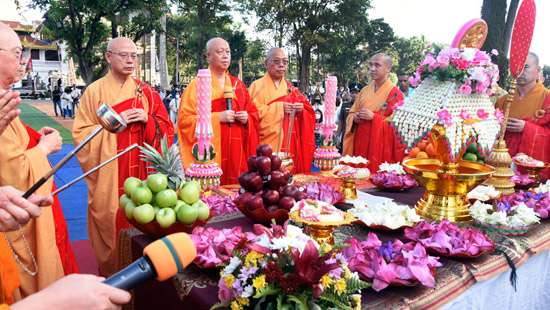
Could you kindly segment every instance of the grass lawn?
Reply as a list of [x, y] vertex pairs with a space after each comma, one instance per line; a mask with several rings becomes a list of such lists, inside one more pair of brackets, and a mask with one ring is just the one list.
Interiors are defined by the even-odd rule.
[[38, 130], [45, 126], [51, 127], [57, 129], [60, 133], [63, 139], [64, 144], [73, 144], [71, 132], [60, 124], [58, 123], [49, 116], [32, 106], [26, 103], [22, 103], [18, 106], [21, 110], [20, 118], [28, 125], [33, 129]]

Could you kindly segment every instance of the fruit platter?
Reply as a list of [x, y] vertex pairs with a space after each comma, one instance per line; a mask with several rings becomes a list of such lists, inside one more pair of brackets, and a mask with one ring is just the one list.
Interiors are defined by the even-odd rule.
[[306, 198], [307, 194], [300, 190], [295, 186], [289, 184], [292, 176], [290, 172], [281, 166], [283, 161], [273, 153], [271, 146], [265, 144], [257, 146], [256, 155], [249, 157], [247, 161], [248, 165], [248, 171], [240, 175], [238, 180], [241, 187], [240, 193], [235, 202], [240, 211], [256, 223], [269, 224], [273, 219], [279, 224], [284, 223], [288, 218], [288, 213], [293, 206], [295, 202]]

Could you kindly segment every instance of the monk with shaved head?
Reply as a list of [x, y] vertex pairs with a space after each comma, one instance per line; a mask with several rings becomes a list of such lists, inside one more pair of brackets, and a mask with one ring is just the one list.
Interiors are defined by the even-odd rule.
[[[216, 153], [215, 160], [220, 166], [223, 172], [221, 179], [221, 184], [236, 184], [238, 176], [247, 169], [247, 157], [254, 154], [258, 141], [258, 123], [259, 119], [258, 112], [248, 93], [245, 84], [228, 72], [231, 60], [231, 51], [228, 43], [224, 39], [217, 37], [208, 41], [206, 45], [206, 56], [211, 76], [211, 97], [212, 101], [211, 112], [211, 119], [213, 131], [212, 143]], [[194, 162], [192, 151], [193, 145], [197, 142], [195, 136], [195, 128], [198, 120], [197, 107], [197, 82], [195, 78], [189, 85], [182, 94], [178, 119], [178, 135], [180, 143], [181, 156], [186, 167]]]
[[[0, 110], [3, 131], [0, 135], [0, 186], [10, 185], [24, 192], [52, 169], [47, 156], [60, 150], [62, 141], [59, 132], [53, 128], [43, 127], [38, 132], [24, 124], [13, 109], [20, 101], [18, 93], [10, 91], [12, 84], [20, 79], [20, 66], [26, 63], [22, 56], [23, 47], [16, 33], [7, 25], [0, 23], [0, 94], [4, 105]], [[13, 254], [16, 263], [19, 285], [14, 294], [16, 299], [30, 295], [47, 286], [64, 275], [79, 271], [70, 245], [66, 224], [59, 201], [55, 198], [51, 206], [43, 208], [41, 216], [30, 220], [14, 231], [2, 233], [0, 239], [8, 241], [9, 249], [0, 248], [0, 274], [5, 275], [5, 268], [10, 265], [5, 263], [3, 257]], [[49, 196], [54, 188], [53, 180], [50, 180], [35, 192], [42, 196]], [[6, 216], [1, 211], [0, 216]]]
[[[109, 66], [109, 72], [103, 77], [88, 86], [80, 100], [80, 106], [76, 114], [73, 130], [75, 144], [79, 143], [100, 124], [95, 112], [103, 102], [111, 107], [129, 124], [125, 130], [116, 134], [104, 130], [77, 154], [84, 172], [104, 161], [112, 157], [132, 144], [137, 143], [141, 145], [148, 144], [159, 148], [161, 139], [166, 136], [170, 145], [173, 140], [173, 128], [159, 94], [147, 84], [132, 77], [137, 65], [137, 47], [129, 38], [119, 37], [108, 42], [105, 58]], [[147, 177], [146, 164], [139, 159], [139, 150], [135, 149], [102, 169], [86, 178], [88, 189], [88, 233], [98, 261], [101, 275], [108, 276], [117, 270], [117, 253], [116, 248], [117, 234], [121, 229], [130, 227], [122, 210], [118, 208], [119, 196], [123, 194], [123, 186], [125, 179], [131, 176], [143, 179]]]
[[282, 48], [271, 48], [267, 54], [265, 62], [267, 73], [261, 78], [253, 82], [248, 90], [260, 113], [260, 143], [270, 144], [274, 150], [290, 153], [294, 163], [294, 173], [309, 173], [315, 147], [315, 138], [314, 134], [315, 124], [315, 113], [311, 105], [305, 96], [285, 78], [289, 62], [288, 56]]
[[369, 160], [369, 168], [374, 171], [378, 170], [379, 163], [388, 162], [400, 162], [404, 156], [404, 147], [386, 119], [391, 116], [396, 104], [404, 98], [399, 88], [390, 81], [389, 77], [392, 67], [392, 57], [383, 53], [378, 53], [371, 57], [368, 64], [371, 82], [361, 90], [349, 112], [346, 122], [346, 129], [344, 137], [343, 154], [348, 155], [363, 156]]

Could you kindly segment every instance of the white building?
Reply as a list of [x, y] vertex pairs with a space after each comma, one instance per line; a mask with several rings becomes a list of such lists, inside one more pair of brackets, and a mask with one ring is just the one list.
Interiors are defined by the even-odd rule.
[[40, 24], [29, 25], [25, 25], [15, 21], [1, 21], [11, 27], [18, 35], [21, 41], [23, 48], [23, 54], [25, 58], [30, 58], [32, 70], [28, 74], [21, 82], [15, 85], [16, 88], [21, 86], [30, 87], [33, 79], [35, 84], [39, 84], [35, 86], [40, 89], [40, 85], [46, 85], [49, 83], [54, 86], [57, 85], [59, 79], [61, 79], [61, 85], [64, 86], [68, 85], [69, 78], [68, 57], [66, 50], [62, 44], [58, 44], [58, 42], [41, 39], [37, 30]]

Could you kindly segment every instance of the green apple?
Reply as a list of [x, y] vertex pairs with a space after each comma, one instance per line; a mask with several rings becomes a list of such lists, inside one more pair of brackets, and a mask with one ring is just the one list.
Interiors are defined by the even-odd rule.
[[124, 194], [120, 196], [119, 202], [119, 206], [120, 208], [124, 208], [129, 201], [131, 201], [131, 199], [125, 194]]
[[173, 208], [176, 213], [177, 215], [177, 213], [181, 207], [186, 206], [190, 206], [188, 205], [184, 202], [180, 200], [177, 200], [175, 207]]
[[155, 195], [155, 201], [156, 205], [162, 208], [174, 207], [176, 204], [178, 199], [177, 194], [174, 190], [170, 189], [166, 189], [159, 192]]
[[133, 211], [136, 207], [135, 203], [133, 201], [129, 201], [126, 205], [124, 209], [125, 210], [125, 214], [128, 219], [133, 219]]
[[185, 224], [191, 224], [195, 222], [198, 216], [198, 211], [196, 207], [191, 206], [187, 205], [188, 206], [184, 206], [180, 207], [177, 213], [177, 220]]
[[174, 210], [170, 208], [163, 208], [158, 211], [158, 212], [156, 216], [156, 220], [162, 228], [167, 228], [176, 222], [176, 214]]
[[126, 179], [124, 183], [124, 191], [127, 196], [130, 196], [134, 189], [140, 186], [141, 186], [141, 180], [137, 179], [139, 178], [132, 177], [130, 177]]
[[162, 191], [166, 189], [168, 185], [168, 181], [166, 175], [160, 173], [156, 173], [156, 174], [149, 175], [147, 178], [146, 183], [148, 187], [153, 193], [157, 193]]
[[161, 208], [160, 208], [157, 206], [153, 206], [154, 210], [155, 210], [155, 214], [157, 214]]
[[201, 191], [201, 188], [198, 182], [194, 181], [190, 181], [185, 184], [184, 187], [180, 189], [179, 194], [179, 198], [185, 202], [186, 203], [191, 205], [192, 204], [199, 200]]
[[140, 186], [140, 187], [135, 188], [133, 192], [131, 194], [131, 198], [134, 203], [138, 205], [147, 204], [151, 203], [153, 196], [151, 191], [149, 188]]
[[149, 204], [144, 204], [137, 207], [133, 210], [133, 217], [138, 223], [142, 224], [146, 224], [154, 220], [155, 216], [155, 212], [153, 206]]
[[197, 218], [198, 220], [205, 221], [209, 218], [210, 214], [210, 210], [208, 205], [204, 202], [202, 200], [198, 200], [193, 206], [197, 208], [198, 217]]

